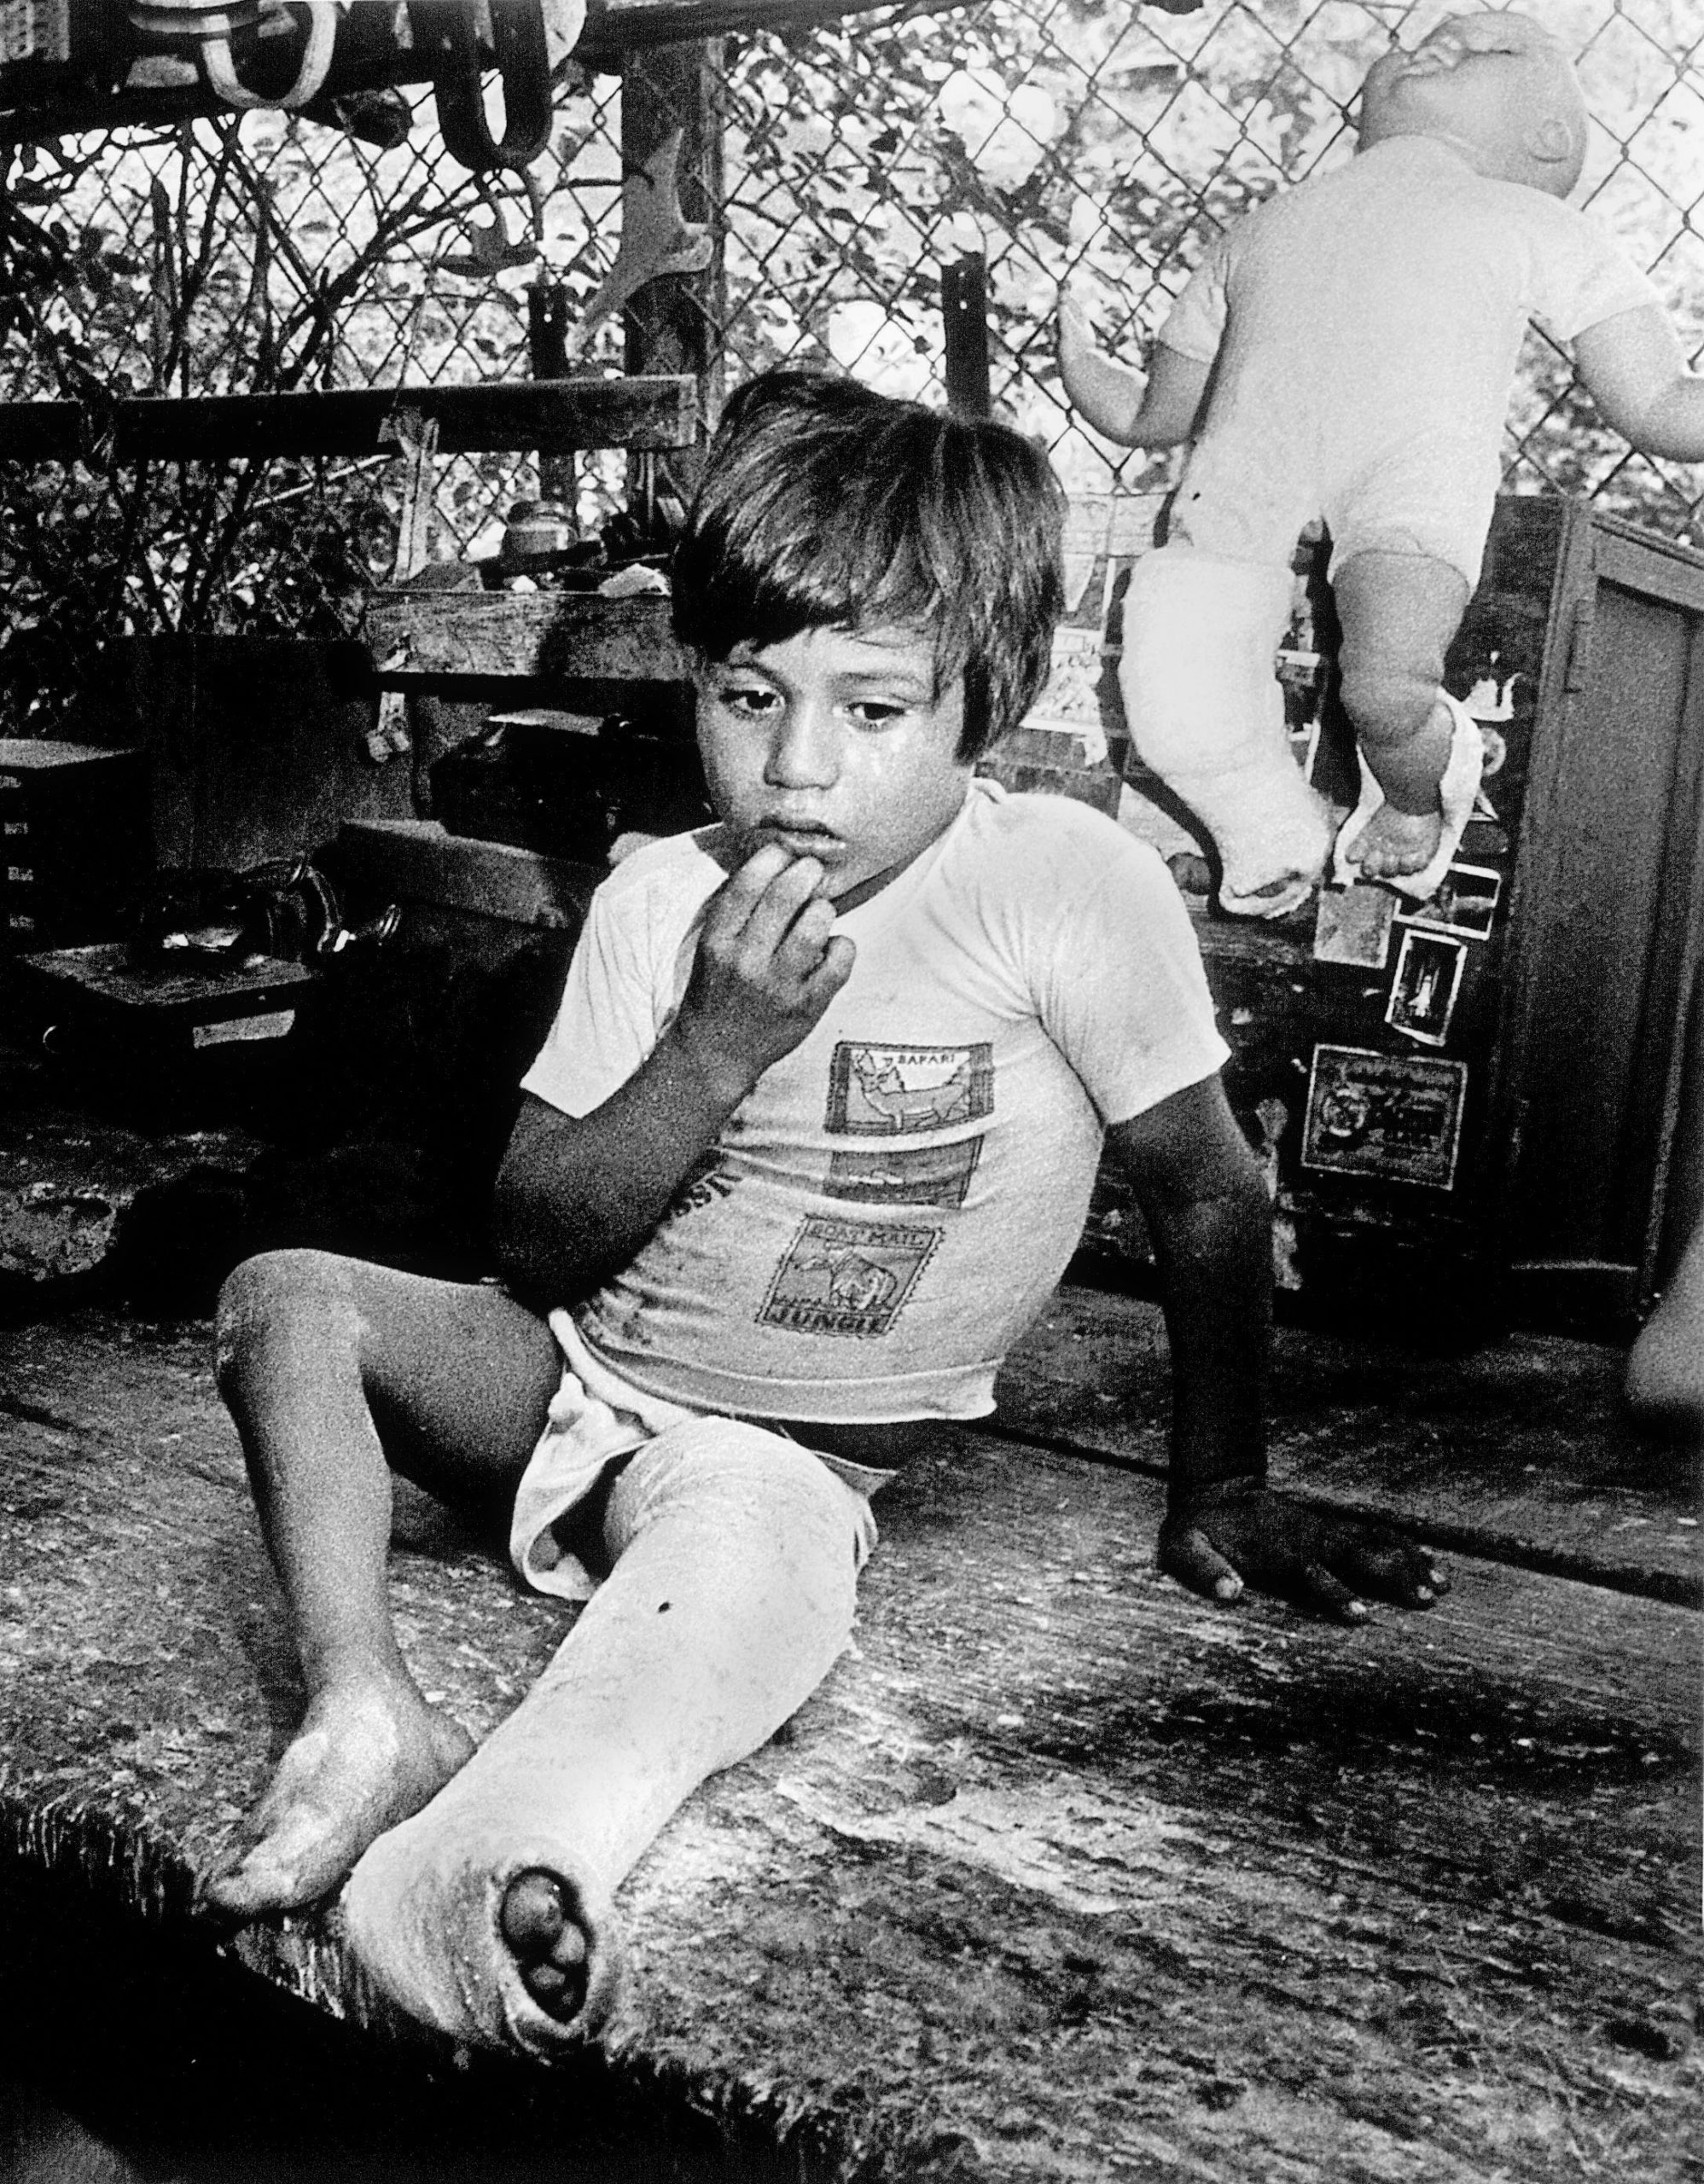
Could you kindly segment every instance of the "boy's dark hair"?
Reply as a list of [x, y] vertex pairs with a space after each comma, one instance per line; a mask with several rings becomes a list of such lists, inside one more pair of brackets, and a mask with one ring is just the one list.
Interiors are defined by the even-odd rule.
[[974, 760], [1024, 717], [1048, 677], [1053, 628], [1063, 605], [1060, 550], [1065, 496], [1039, 448], [999, 423], [958, 419], [826, 374], [778, 369], [747, 382], [727, 404], [673, 566], [674, 630], [683, 646], [721, 661], [741, 642], [764, 648], [814, 628], [914, 630], [933, 642], [940, 681], [962, 677], [967, 703], [957, 757]]

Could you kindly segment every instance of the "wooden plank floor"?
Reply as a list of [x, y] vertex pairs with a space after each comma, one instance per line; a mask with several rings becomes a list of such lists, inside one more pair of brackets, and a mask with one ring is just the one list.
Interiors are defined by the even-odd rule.
[[[1438, 1544], [1695, 1606], [1704, 1605], [1697, 1519], [1704, 1456], [1635, 1434], [1621, 1411], [1622, 1352], [1604, 1345], [1515, 1331], [1459, 1356], [1282, 1327], [1275, 1341], [1272, 1472], [1288, 1490], [1326, 1505], [1396, 1525]], [[1154, 1303], [1078, 1284], [1061, 1290], [1014, 1356], [1000, 1384], [999, 1424], [1012, 1432], [1163, 1475], [1167, 1397], [1161, 1316]]]
[[[1094, 1406], [1094, 1374], [1044, 1361], [1061, 1328], [1135, 1331], [1132, 1397], [1152, 1417], [1160, 1399], [1146, 1309], [1069, 1293], [1008, 1382], [998, 1431], [957, 1434], [881, 1501], [882, 1548], [867, 1574], [856, 1648], [779, 1740], [691, 1800], [623, 1891], [635, 1973], [603, 2066], [620, 2085], [785, 2143], [805, 2177], [1315, 2180], [1677, 2180], [1695, 2176], [1704, 2114], [1693, 2027], [1698, 1974], [1698, 1615], [1653, 1587], [1685, 1572], [1681, 1550], [1642, 1546], [1593, 1583], [1487, 1554], [1451, 1556], [1457, 1589], [1432, 1615], [1342, 1632], [1256, 1602], [1227, 1612], [1193, 1600], [1153, 1570], [1155, 1443], [1099, 1431], [1114, 1463], [1067, 1452], [1064, 1406]], [[255, 1792], [300, 1703], [281, 1616], [199, 1327], [150, 1328], [89, 1311], [0, 1335], [0, 1648], [6, 1723], [0, 1850], [126, 1900], [159, 1926], [193, 1931], [187, 1879]], [[1475, 1506], [1459, 1438], [1492, 1398], [1532, 1426], [1519, 1460], [1559, 1466], [1526, 1501], [1568, 1514], [1583, 1567], [1591, 1543], [1573, 1487], [1596, 1460], [1574, 1397], [1548, 1437], [1538, 1413], [1547, 1378], [1518, 1345], [1448, 1369], [1416, 1361], [1410, 1382], [1450, 1430], [1402, 1436], [1399, 1410], [1329, 1340], [1285, 1337], [1282, 1463], [1316, 1492], [1371, 1499], [1381, 1461], [1410, 1462], [1397, 1513], [1433, 1530], [1415, 1494], [1449, 1485], [1463, 1526]], [[402, 1513], [393, 1595], [421, 1680], [479, 1734], [515, 1702], [567, 1628], [433, 1505], [413, 1499]], [[334, 1914], [247, 1930], [228, 1947], [263, 1978], [433, 2061], [429, 2042], [373, 2014], [338, 1949]], [[1655, 1464], [1636, 1488], [1655, 1542], [1694, 1509]], [[1521, 1490], [1501, 1472], [1477, 1503], [1538, 1551], [1556, 1535], [1515, 1513]], [[1597, 1537], [1614, 1539], [1624, 1505], [1600, 1479]]]

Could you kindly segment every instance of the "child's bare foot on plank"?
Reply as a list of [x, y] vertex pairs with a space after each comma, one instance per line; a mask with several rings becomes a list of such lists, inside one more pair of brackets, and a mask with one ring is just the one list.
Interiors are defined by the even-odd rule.
[[427, 1704], [410, 1683], [376, 1681], [326, 1691], [316, 1699], [244, 1827], [242, 1841], [206, 1877], [201, 1891], [206, 1902], [230, 1915], [245, 1919], [299, 1908], [329, 1894], [378, 1836], [421, 1809], [461, 1768], [474, 1749], [472, 1739], [450, 1716]]

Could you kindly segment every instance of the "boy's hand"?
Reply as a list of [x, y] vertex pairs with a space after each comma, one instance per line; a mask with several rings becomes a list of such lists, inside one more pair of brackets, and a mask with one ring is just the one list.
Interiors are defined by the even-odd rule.
[[1410, 1608], [1427, 1608], [1449, 1590], [1449, 1581], [1428, 1549], [1414, 1546], [1387, 1531], [1330, 1516], [1286, 1500], [1258, 1480], [1238, 1478], [1206, 1489], [1166, 1516], [1159, 1537], [1160, 1567], [1191, 1589], [1228, 1604], [1247, 1587], [1277, 1594], [1344, 1623], [1363, 1621], [1369, 1613], [1363, 1594]]
[[856, 948], [845, 936], [830, 937], [836, 910], [823, 890], [825, 869], [814, 857], [794, 857], [778, 845], [768, 844], [733, 874], [712, 899], [700, 938], [693, 971], [674, 1032], [698, 1066], [738, 1100], [746, 1095], [767, 1068], [801, 1043], [850, 976]]

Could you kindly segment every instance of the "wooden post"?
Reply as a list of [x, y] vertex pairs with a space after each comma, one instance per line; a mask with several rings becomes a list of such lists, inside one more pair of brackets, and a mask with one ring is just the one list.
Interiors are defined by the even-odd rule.
[[[527, 289], [529, 365], [534, 380], [560, 380], [570, 375], [566, 354], [567, 304], [566, 291], [552, 276], [543, 274]], [[574, 455], [539, 451], [538, 459], [541, 497], [564, 505], [572, 518], [576, 509], [578, 478]]]
[[623, 73], [621, 123], [623, 166], [630, 172], [645, 163], [675, 128], [683, 131], [679, 164], [681, 206], [686, 219], [709, 223], [714, 243], [710, 262], [701, 273], [662, 276], [639, 291], [625, 311], [627, 372], [690, 374], [699, 381], [702, 421], [697, 449], [629, 457], [629, 502], [643, 518], [655, 491], [667, 491], [683, 504], [691, 499], [701, 462], [701, 449], [719, 414], [724, 388], [723, 327], [724, 322], [723, 137], [718, 99], [723, 66], [721, 39], [661, 47], [629, 56]]
[[986, 306], [986, 267], [982, 253], [968, 254], [942, 270], [941, 287], [945, 340], [945, 373], [949, 406], [955, 415], [975, 419], [986, 418], [992, 412]]

